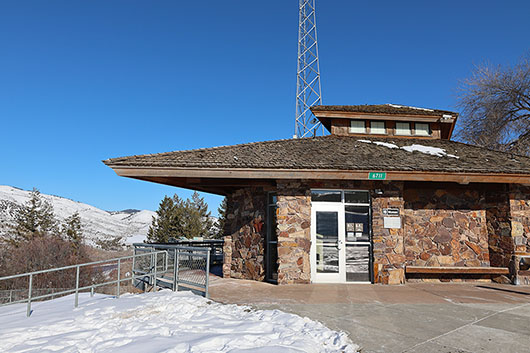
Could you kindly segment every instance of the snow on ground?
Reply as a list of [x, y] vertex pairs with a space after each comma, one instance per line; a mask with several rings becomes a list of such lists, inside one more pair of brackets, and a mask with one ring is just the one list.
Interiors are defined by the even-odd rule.
[[199, 353], [204, 352], [354, 352], [358, 349], [345, 334], [330, 330], [318, 322], [276, 310], [254, 310], [244, 306], [220, 304], [188, 292], [175, 292], [164, 290], [156, 293], [136, 294], [126, 294], [118, 299], [105, 295], [80, 294], [79, 308], [73, 309], [73, 295], [45, 302], [34, 303], [32, 317], [25, 317], [25, 304], [17, 304], [0, 308], [0, 351], [5, 352], [179, 352]]
[[135, 243], [142, 243], [147, 239], [145, 235], [135, 235], [125, 239], [125, 243], [128, 245], [131, 245]]

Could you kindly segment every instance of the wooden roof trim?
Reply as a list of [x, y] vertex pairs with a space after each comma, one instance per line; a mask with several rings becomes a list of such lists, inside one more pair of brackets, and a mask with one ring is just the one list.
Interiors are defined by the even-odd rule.
[[369, 180], [369, 172], [385, 172], [387, 181], [422, 181], [445, 182], [455, 182], [463, 184], [472, 183], [509, 183], [526, 184], [530, 183], [530, 174], [477, 173], [469, 173], [417, 171], [396, 171], [374, 170], [360, 171], [304, 169], [262, 169], [224, 168], [182, 168], [160, 167], [137, 167], [115, 166], [110, 165], [117, 175], [125, 177], [138, 178], [152, 177], [175, 178], [187, 177], [192, 178], [222, 178], [245, 179], [306, 179], [339, 180]]
[[318, 118], [335, 118], [358, 119], [386, 120], [406, 120], [421, 121], [430, 122], [453, 123], [456, 119], [456, 115], [451, 118], [443, 118], [442, 116], [438, 116], [418, 114], [397, 114], [375, 113], [350, 112], [336, 111], [316, 111], [312, 113]]
[[457, 115], [452, 122], [450, 131], [449, 132], [448, 139], [451, 139], [452, 136], [455, 128], [458, 117]]

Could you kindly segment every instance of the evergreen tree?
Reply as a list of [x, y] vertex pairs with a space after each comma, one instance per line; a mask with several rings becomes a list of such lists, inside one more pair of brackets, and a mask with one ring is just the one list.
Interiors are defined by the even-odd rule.
[[[15, 215], [16, 224], [15, 229], [15, 237], [8, 240], [8, 244], [2, 246], [0, 253], [0, 276], [33, 271], [76, 264], [90, 261], [90, 257], [82, 243], [82, 225], [78, 212], [65, 219], [60, 229], [53, 211], [53, 206], [42, 197], [37, 189], [33, 189], [28, 201], [18, 209]], [[66, 273], [52, 273], [34, 279], [33, 285], [39, 288], [58, 288], [70, 286], [75, 280], [75, 273], [70, 272]], [[99, 273], [100, 269], [92, 269], [81, 274], [80, 280], [82, 285], [88, 285]], [[23, 286], [28, 284], [22, 281], [15, 280], [14, 285]]]
[[203, 197], [202, 197], [195, 191], [192, 196], [191, 200], [186, 200], [185, 208], [186, 208], [185, 236], [188, 238], [201, 237], [210, 237], [213, 224], [211, 218], [211, 214], [208, 210], [208, 206]]
[[82, 230], [82, 225], [79, 213], [75, 212], [74, 214], [64, 220], [62, 227], [62, 233], [71, 244], [72, 246], [74, 257], [79, 255], [83, 239]]
[[152, 223], [148, 231], [147, 242], [152, 243], [168, 243], [170, 238], [175, 238], [177, 239], [183, 236], [183, 225], [185, 209], [184, 208], [184, 203], [176, 194], [171, 198], [166, 195], [161, 202], [155, 216], [153, 216]]
[[221, 203], [218, 208], [218, 213], [219, 217], [216, 223], [217, 231], [218, 229], [217, 234], [214, 235], [214, 238], [218, 239], [222, 239], [225, 236], [224, 229], [226, 221], [227, 209], [227, 198], [225, 197]]
[[208, 206], [202, 197], [196, 191], [190, 199], [182, 200], [176, 194], [171, 198], [166, 195], [161, 202], [155, 216], [149, 229], [147, 237], [147, 242], [152, 243], [167, 243], [172, 238], [179, 239], [183, 237], [188, 238], [200, 237], [201, 236], [208, 237], [211, 235], [212, 223]]
[[57, 230], [57, 221], [54, 214], [52, 205], [47, 201], [42, 199], [40, 192], [35, 188], [33, 188], [29, 200], [22, 206], [20, 210], [15, 216], [17, 241], [24, 240], [30, 240], [40, 236], [56, 232]]

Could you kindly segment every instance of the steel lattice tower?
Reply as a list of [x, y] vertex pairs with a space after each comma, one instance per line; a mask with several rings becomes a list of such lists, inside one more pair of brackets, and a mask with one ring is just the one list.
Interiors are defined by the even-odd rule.
[[299, 23], [298, 46], [297, 80], [296, 105], [295, 138], [315, 136], [324, 132], [321, 124], [312, 114], [310, 110], [310, 106], [322, 104], [319, 62], [317, 38], [315, 7], [315, 0], [299, 0]]

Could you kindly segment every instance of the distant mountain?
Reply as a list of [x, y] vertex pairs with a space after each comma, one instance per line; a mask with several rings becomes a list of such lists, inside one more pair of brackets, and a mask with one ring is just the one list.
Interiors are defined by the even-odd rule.
[[[83, 227], [83, 233], [88, 244], [95, 245], [99, 242], [104, 241], [111, 241], [117, 238], [122, 238], [125, 243], [130, 244], [134, 242], [142, 242], [146, 237], [150, 225], [155, 212], [147, 210], [142, 210], [128, 209], [121, 211], [105, 211], [90, 205], [57, 196], [41, 194], [43, 198], [50, 202], [53, 206], [56, 217], [62, 222], [65, 218], [70, 216], [77, 211], [80, 215]], [[10, 227], [14, 222], [14, 217], [16, 210], [26, 203], [29, 198], [30, 192], [14, 187], [0, 185], [0, 235], [8, 235], [10, 231]]]

